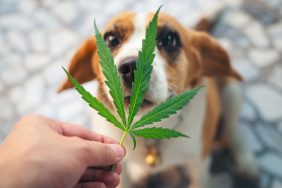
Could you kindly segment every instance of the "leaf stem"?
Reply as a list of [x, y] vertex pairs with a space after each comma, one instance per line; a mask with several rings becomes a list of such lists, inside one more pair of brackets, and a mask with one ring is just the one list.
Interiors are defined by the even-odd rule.
[[124, 141], [127, 134], [127, 131], [124, 131], [123, 135], [120, 141], [120, 145], [122, 145]]

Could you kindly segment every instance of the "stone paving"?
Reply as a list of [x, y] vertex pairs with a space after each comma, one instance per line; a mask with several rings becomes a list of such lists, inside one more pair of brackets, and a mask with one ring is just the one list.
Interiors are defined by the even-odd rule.
[[[154, 1], [114, 0], [104, 1], [100, 0], [94, 1], [74, 1], [44, 0], [33, 1], [9, 0], [1, 0], [0, 5], [0, 139], [0, 144], [11, 129], [13, 124], [23, 115], [33, 113], [42, 114], [62, 120], [89, 126], [91, 110], [81, 101], [75, 91], [68, 91], [61, 94], [56, 94], [56, 89], [65, 76], [60, 66], [67, 66], [74, 51], [84, 39], [93, 34], [93, 19], [95, 18], [100, 29], [110, 17], [125, 10], [142, 11], [155, 10], [160, 4], [164, 4], [162, 11], [168, 12], [178, 18], [184, 25], [191, 26], [202, 13], [219, 4], [226, 4], [225, 9], [213, 30], [213, 34], [230, 53], [234, 66], [243, 76], [245, 80], [243, 85], [245, 101], [242, 109], [240, 125], [249, 149], [256, 154], [258, 164], [261, 170], [260, 187], [265, 188], [282, 188], [282, 55], [282, 0], [237, 0], [233, 1], [223, 0], [204, 0]], [[97, 83], [93, 82], [85, 86], [90, 90], [94, 88]], [[220, 178], [224, 178], [227, 174], [222, 174]]]

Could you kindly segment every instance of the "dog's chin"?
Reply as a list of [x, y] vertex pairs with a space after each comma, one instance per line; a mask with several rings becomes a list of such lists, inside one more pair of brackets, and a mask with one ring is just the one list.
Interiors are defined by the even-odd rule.
[[[153, 107], [155, 104], [155, 103], [150, 100], [146, 98], [145, 97], [142, 103], [140, 108], [143, 110], [149, 109]], [[130, 96], [128, 96], [124, 98], [125, 106], [128, 108], [130, 104]]]

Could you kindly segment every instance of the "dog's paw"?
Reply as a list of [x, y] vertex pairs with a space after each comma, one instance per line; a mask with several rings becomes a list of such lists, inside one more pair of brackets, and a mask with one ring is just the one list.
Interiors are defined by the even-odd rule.
[[255, 179], [259, 177], [259, 170], [255, 158], [252, 153], [246, 152], [242, 152], [236, 156], [236, 160], [238, 173], [246, 176], [250, 178], [255, 178]]

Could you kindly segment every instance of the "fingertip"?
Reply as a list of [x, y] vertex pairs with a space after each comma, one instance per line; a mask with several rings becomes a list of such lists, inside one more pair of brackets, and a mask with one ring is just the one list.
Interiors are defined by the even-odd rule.
[[121, 160], [125, 155], [125, 150], [121, 145], [115, 144], [109, 144], [109, 145], [112, 149], [115, 155], [118, 159], [119, 160]]

